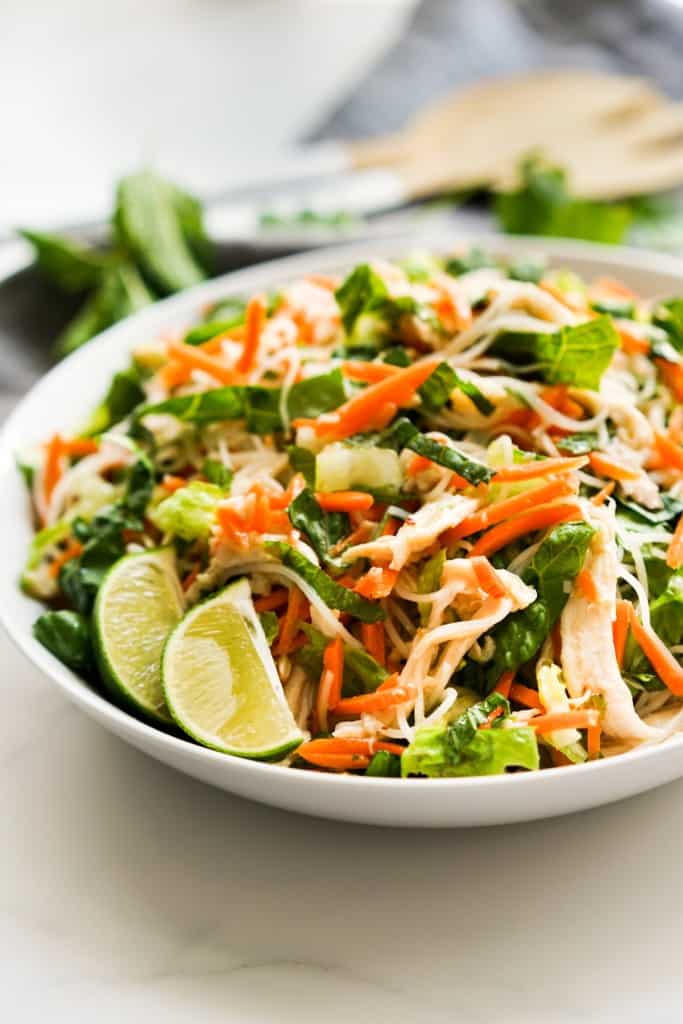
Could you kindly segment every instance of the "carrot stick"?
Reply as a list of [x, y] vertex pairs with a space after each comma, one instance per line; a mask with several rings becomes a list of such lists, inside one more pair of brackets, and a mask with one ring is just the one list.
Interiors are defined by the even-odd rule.
[[509, 521], [498, 524], [481, 536], [469, 553], [469, 558], [481, 555], [488, 556], [527, 533], [543, 529], [564, 521], [582, 519], [581, 507], [572, 502], [560, 502], [553, 505], [542, 506], [528, 511]]
[[674, 695], [683, 697], [683, 670], [676, 659], [658, 635], [650, 628], [644, 626], [633, 609], [631, 609], [630, 622], [634, 637], [655, 672]]
[[655, 447], [662, 460], [665, 465], [678, 470], [683, 470], [683, 448], [673, 442], [665, 433], [655, 431]]
[[328, 731], [328, 712], [334, 709], [341, 699], [343, 677], [344, 657], [343, 641], [341, 637], [337, 637], [327, 645], [323, 654], [323, 666], [318, 688], [316, 700], [316, 713], [318, 728], [322, 731]]
[[591, 503], [596, 506], [601, 506], [610, 497], [614, 490], [616, 485], [615, 481], [612, 480], [590, 499]]
[[510, 687], [509, 696], [510, 700], [523, 705], [528, 708], [534, 708], [543, 711], [544, 707], [541, 701], [538, 692], [520, 683], [515, 683]]
[[64, 454], [71, 457], [80, 457], [96, 453], [99, 448], [98, 442], [93, 439], [87, 438], [75, 438], [70, 440], [62, 440], [62, 449]]
[[386, 644], [384, 627], [382, 622], [364, 623], [361, 626], [361, 638], [363, 645], [368, 652], [378, 663], [384, 667], [386, 663]]
[[278, 609], [286, 605], [289, 599], [289, 592], [287, 588], [279, 588], [266, 595], [255, 599], [253, 603], [257, 613]]
[[197, 369], [207, 373], [223, 384], [227, 385], [234, 384], [238, 377], [234, 369], [230, 368], [220, 359], [205, 352], [200, 348], [172, 340], [168, 345], [168, 353], [188, 370]]
[[614, 648], [617, 662], [620, 667], [623, 663], [626, 643], [629, 629], [632, 607], [630, 603], [623, 600], [618, 600], [616, 607], [616, 614], [612, 629]]
[[374, 502], [373, 496], [365, 492], [357, 491], [339, 491], [337, 492], [316, 492], [316, 499], [323, 510], [334, 512], [362, 512], [370, 508]]
[[670, 415], [667, 429], [667, 433], [670, 439], [675, 443], [680, 445], [683, 444], [683, 406], [677, 406]]
[[638, 297], [634, 291], [617, 279], [603, 276], [596, 279], [592, 284], [591, 292], [600, 295], [612, 297], [617, 297], [632, 300], [636, 300]]
[[506, 592], [495, 569], [486, 558], [478, 559], [473, 559], [473, 569], [479, 585], [481, 589], [492, 597], [504, 597]]
[[493, 477], [490, 483], [517, 482], [532, 479], [539, 476], [544, 476], [562, 474], [581, 468], [588, 463], [588, 456], [581, 455], [572, 457], [554, 457], [530, 461], [509, 466], [499, 470]]
[[589, 603], [597, 603], [599, 600], [599, 595], [594, 578], [588, 569], [584, 568], [577, 574], [576, 583], [581, 594]]
[[345, 770], [367, 767], [370, 759], [375, 752], [382, 750], [401, 756], [405, 748], [395, 743], [380, 741], [372, 739], [357, 739], [332, 737], [312, 740], [302, 744], [297, 750], [297, 754], [304, 759], [321, 767], [327, 767]]
[[377, 410], [381, 410], [388, 404], [399, 406], [409, 402], [417, 390], [437, 367], [438, 361], [433, 359], [416, 363], [406, 368], [399, 368], [396, 373], [385, 379], [369, 386], [364, 390], [347, 401], [334, 412], [322, 415], [315, 420], [295, 420], [293, 426], [310, 425], [319, 434], [330, 434], [340, 439], [359, 432], [367, 427], [377, 415]]
[[667, 549], [666, 562], [671, 569], [676, 570], [683, 564], [683, 516], [679, 520], [672, 539]]
[[187, 485], [188, 481], [181, 477], [169, 474], [166, 474], [161, 481], [161, 486], [171, 494]]
[[494, 689], [504, 697], [508, 699], [510, 692], [515, 676], [515, 672], [512, 670], [508, 670], [502, 674]]
[[471, 535], [510, 518], [531, 508], [546, 504], [556, 498], [576, 492], [576, 485], [562, 478], [549, 482], [535, 489], [492, 504], [467, 517], [457, 526], [448, 531], [448, 543]]
[[395, 584], [398, 573], [398, 571], [375, 566], [371, 568], [367, 573], [358, 580], [354, 588], [355, 592], [366, 598], [374, 599], [378, 599], [386, 597], [390, 594]]
[[641, 338], [622, 327], [618, 327], [617, 329], [620, 340], [620, 349], [628, 355], [647, 355], [650, 351], [650, 342], [645, 338]]
[[568, 728], [585, 729], [597, 726], [599, 722], [599, 712], [593, 709], [553, 712], [529, 719], [528, 724], [536, 729], [537, 733], [542, 734]]
[[587, 733], [587, 751], [589, 759], [593, 760], [599, 756], [600, 752], [601, 728], [599, 722], [597, 724], [588, 726]]
[[330, 276], [319, 273], [310, 273], [305, 276], [307, 281], [329, 291], [334, 291], [338, 288], [338, 283], [336, 279]]
[[281, 619], [276, 649], [277, 656], [289, 653], [293, 641], [298, 631], [299, 622], [308, 616], [308, 601], [298, 588], [291, 587], [289, 601], [284, 617]]
[[63, 443], [59, 434], [55, 434], [48, 443], [43, 473], [43, 491], [46, 502], [49, 502], [51, 496], [62, 474]]
[[358, 361], [349, 361], [342, 363], [341, 367], [344, 374], [348, 377], [354, 380], [370, 383], [376, 383], [387, 379], [393, 376], [400, 371], [400, 368], [391, 364], [385, 363]]
[[667, 386], [673, 393], [676, 398], [679, 402], [683, 402], [683, 367], [679, 364], [674, 364], [656, 357], [655, 362]]
[[613, 459], [601, 452], [593, 451], [588, 456], [590, 463], [592, 469], [601, 476], [605, 476], [617, 481], [632, 481], [640, 478], [641, 472], [626, 466]]
[[411, 686], [394, 686], [386, 689], [379, 689], [372, 693], [363, 694], [345, 699], [339, 701], [334, 710], [336, 715], [345, 715], [358, 716], [365, 713], [381, 712], [410, 700], [415, 694], [415, 689]]
[[50, 564], [48, 571], [50, 576], [56, 579], [59, 575], [62, 568], [67, 562], [77, 557], [82, 553], [83, 547], [77, 540], [71, 539], [66, 548], [57, 555]]
[[245, 334], [243, 351], [236, 365], [238, 373], [246, 373], [252, 369], [255, 363], [261, 336], [266, 317], [266, 304], [263, 296], [254, 296], [248, 302], [245, 315]]

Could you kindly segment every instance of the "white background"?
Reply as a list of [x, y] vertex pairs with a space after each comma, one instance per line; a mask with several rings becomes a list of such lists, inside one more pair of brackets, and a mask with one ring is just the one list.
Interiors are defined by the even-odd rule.
[[[452, 1021], [522, 1024], [583, 1021], [678, 1022], [681, 1018], [680, 938], [683, 915], [683, 782], [596, 812], [525, 826], [464, 832], [398, 832], [309, 820], [237, 800], [178, 775], [125, 746], [71, 708], [0, 638], [0, 796], [0, 997], [7, 1020], [111, 1024], [140, 1020], [173, 1024], [365, 1024]], [[0, 6], [0, 222], [35, 221], [92, 211], [105, 202], [112, 178], [142, 156], [162, 161], [171, 172], [213, 188], [239, 155], [277, 147], [316, 120], [399, 27], [405, 4], [121, 1], [110, 4], [3, 0]]]

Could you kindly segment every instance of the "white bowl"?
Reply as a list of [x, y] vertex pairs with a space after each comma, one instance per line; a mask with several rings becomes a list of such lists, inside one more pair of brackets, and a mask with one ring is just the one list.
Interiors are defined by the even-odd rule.
[[[193, 320], [204, 304], [225, 295], [277, 286], [306, 272], [343, 270], [370, 257], [398, 258], [417, 246], [413, 236], [375, 245], [363, 243], [288, 258], [222, 277], [158, 304], [112, 328], [53, 369], [29, 393], [11, 415], [0, 437], [0, 618], [12, 639], [49, 681], [98, 722], [140, 750], [185, 773], [236, 794], [287, 809], [330, 818], [371, 824], [424, 827], [463, 826], [502, 824], [562, 814], [603, 804], [636, 794], [683, 775], [683, 737], [606, 760], [583, 765], [507, 776], [435, 780], [366, 778], [292, 770], [226, 756], [159, 731], [125, 713], [63, 665], [32, 637], [31, 626], [42, 607], [19, 590], [17, 583], [31, 537], [28, 503], [24, 485], [15, 467], [14, 452], [57, 431], [77, 427], [105, 391], [112, 373], [126, 366], [133, 346]], [[545, 253], [552, 264], [568, 267], [587, 277], [606, 275], [617, 277], [646, 296], [683, 294], [683, 262], [649, 253], [577, 243], [492, 236], [467, 240], [503, 257], [532, 252]], [[454, 248], [453, 236], [420, 238], [418, 244], [441, 252]]]

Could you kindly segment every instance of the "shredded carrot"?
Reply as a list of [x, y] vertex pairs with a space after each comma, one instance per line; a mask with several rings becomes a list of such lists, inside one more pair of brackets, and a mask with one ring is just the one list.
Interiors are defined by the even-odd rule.
[[605, 297], [617, 297], [630, 300], [636, 300], [638, 297], [634, 291], [617, 279], [603, 276], [596, 279], [593, 283], [591, 291], [594, 295], [601, 295]]
[[323, 656], [323, 666], [317, 693], [315, 711], [318, 729], [326, 732], [328, 728], [328, 713], [338, 705], [341, 699], [344, 662], [344, 649], [341, 637], [337, 637], [326, 646]]
[[504, 597], [507, 593], [495, 569], [486, 558], [475, 558], [473, 561], [473, 569], [479, 585], [481, 589], [492, 597]]
[[670, 439], [675, 443], [679, 445], [683, 444], [683, 406], [677, 406], [670, 415], [667, 429], [667, 433]]
[[655, 362], [667, 386], [673, 393], [676, 398], [679, 402], [683, 402], [683, 365], [671, 363], [656, 357]]
[[564, 474], [583, 467], [588, 463], [588, 457], [583, 455], [571, 457], [554, 457], [529, 461], [508, 466], [496, 472], [490, 483], [517, 482], [550, 475]]
[[413, 456], [406, 470], [408, 476], [414, 477], [430, 468], [435, 464], [425, 456], [417, 454]]
[[386, 663], [386, 642], [384, 626], [382, 622], [364, 623], [361, 626], [361, 638], [363, 645], [367, 651], [378, 663], [384, 667]]
[[50, 564], [48, 571], [50, 576], [56, 579], [59, 575], [62, 568], [66, 563], [80, 555], [83, 549], [81, 544], [76, 539], [71, 539], [66, 548], [57, 555]]
[[319, 273], [310, 273], [306, 275], [306, 280], [310, 283], [314, 284], [326, 290], [334, 292], [338, 286], [337, 280], [330, 276]]
[[597, 603], [600, 596], [593, 576], [588, 569], [584, 568], [577, 574], [576, 583], [578, 588], [584, 599], [591, 603]]
[[495, 692], [497, 692], [507, 699], [509, 696], [511, 688], [515, 678], [515, 672], [512, 670], [508, 670], [502, 674], [495, 688]]
[[182, 362], [172, 359], [158, 371], [158, 380], [166, 390], [171, 391], [182, 384], [186, 383], [191, 374], [191, 367]]
[[360, 716], [361, 714], [382, 712], [406, 702], [415, 696], [415, 687], [404, 685], [395, 685], [391, 687], [379, 689], [372, 693], [363, 694], [341, 700], [335, 707], [335, 714], [342, 716]]
[[616, 481], [629, 481], [638, 480], [642, 474], [640, 470], [635, 470], [623, 464], [601, 452], [593, 451], [588, 456], [591, 467], [595, 472], [602, 476], [608, 477]]
[[612, 629], [614, 648], [617, 662], [620, 667], [623, 663], [626, 643], [629, 629], [632, 607], [630, 603], [623, 600], [618, 600], [616, 606], [616, 614]]
[[306, 598], [298, 588], [292, 587], [290, 591], [289, 601], [285, 614], [281, 620], [276, 649], [276, 655], [281, 655], [289, 653], [292, 642], [298, 630], [299, 622], [307, 618], [309, 606]]
[[665, 465], [678, 470], [683, 470], [683, 448], [672, 441], [665, 433], [655, 431], [655, 444], [657, 453], [661, 456], [662, 461]]
[[43, 490], [45, 501], [49, 500], [62, 474], [63, 443], [59, 434], [55, 434], [48, 443], [43, 472]]
[[263, 296], [258, 295], [251, 298], [247, 305], [245, 316], [245, 334], [243, 351], [235, 367], [239, 373], [247, 373], [253, 368], [256, 358], [263, 328], [266, 318], [266, 303]]
[[672, 539], [667, 549], [666, 560], [667, 564], [671, 569], [676, 570], [683, 564], [683, 517], [681, 517], [678, 522]]
[[510, 687], [509, 696], [510, 700], [523, 705], [528, 708], [533, 708], [543, 711], [544, 707], [540, 699], [538, 692], [520, 683], [515, 683]]
[[623, 327], [619, 326], [617, 329], [620, 340], [620, 348], [628, 355], [648, 355], [650, 351], [650, 343], [646, 338], [642, 338], [634, 334]]
[[248, 543], [248, 537], [245, 529], [245, 525], [241, 518], [234, 509], [226, 505], [219, 505], [216, 513], [218, 523], [224, 535], [242, 547], [247, 547]]
[[279, 609], [287, 604], [289, 600], [289, 592], [287, 588], [279, 588], [266, 595], [255, 599], [253, 603], [257, 613]]
[[467, 299], [456, 290], [437, 278], [429, 283], [439, 293], [439, 299], [435, 307], [437, 313], [441, 318], [450, 320], [448, 326], [457, 332], [465, 329], [471, 324], [473, 319], [471, 306]]
[[311, 740], [301, 745], [296, 752], [300, 757], [317, 766], [339, 770], [355, 770], [367, 768], [374, 753], [383, 750], [401, 756], [405, 748], [395, 743], [367, 739], [333, 738]]
[[374, 504], [374, 498], [366, 492], [356, 491], [339, 491], [337, 492], [316, 492], [316, 499], [323, 510], [333, 512], [364, 512]]
[[457, 526], [448, 531], [447, 543], [469, 536], [532, 508], [546, 504], [553, 500], [576, 492], [578, 484], [559, 478], [534, 489], [490, 505], [467, 517]]
[[358, 580], [354, 588], [355, 592], [364, 597], [372, 599], [378, 599], [386, 597], [390, 594], [395, 584], [398, 574], [396, 570], [374, 566], [367, 573]]
[[604, 504], [606, 500], [610, 497], [616, 486], [616, 484], [613, 480], [608, 483], [590, 499], [591, 503], [596, 506], [600, 506]]
[[481, 555], [488, 556], [527, 533], [543, 529], [564, 521], [582, 519], [581, 507], [572, 502], [559, 502], [555, 504], [532, 509], [508, 521], [500, 523], [482, 535], [469, 552], [469, 558]]
[[284, 509], [288, 508], [292, 501], [299, 495], [306, 485], [305, 480], [302, 474], [298, 473], [292, 477], [286, 490], [278, 494], [271, 493], [269, 496], [270, 505], [272, 509]]
[[185, 577], [182, 581], [181, 586], [184, 593], [190, 588], [197, 578], [199, 574], [199, 567], [197, 566], [190, 571]]
[[370, 383], [376, 383], [387, 379], [396, 375], [400, 368], [391, 364], [379, 362], [351, 361], [342, 363], [342, 370], [346, 376], [354, 380]]
[[588, 726], [587, 731], [587, 751], [589, 759], [594, 760], [600, 755], [601, 737], [601, 727], [599, 721], [597, 724]]
[[68, 440], [62, 440], [62, 450], [65, 455], [69, 457], [80, 457], [92, 454], [98, 451], [99, 447], [97, 440], [89, 438], [75, 438]]
[[574, 710], [558, 712], [553, 712], [528, 719], [528, 724], [534, 728], [538, 734], [542, 734], [568, 728], [587, 729], [599, 725], [599, 712], [593, 708], [584, 710]]
[[397, 372], [386, 379], [370, 385], [339, 407], [335, 412], [324, 414], [314, 420], [295, 420], [293, 426], [306, 425], [311, 426], [318, 434], [329, 434], [341, 439], [367, 429], [368, 425], [377, 416], [377, 410], [384, 410], [388, 404], [397, 406], [406, 404], [411, 400], [418, 389], [437, 367], [438, 361], [433, 359], [418, 362], [406, 368], [399, 368]]
[[168, 344], [168, 353], [188, 370], [197, 369], [207, 373], [223, 384], [228, 385], [236, 383], [239, 375], [219, 358], [204, 351], [198, 347], [171, 340]]
[[174, 475], [166, 474], [161, 481], [161, 486], [170, 493], [172, 493], [186, 486], [188, 482], [186, 479]]
[[631, 607], [630, 618], [630, 624], [635, 639], [655, 672], [673, 694], [677, 696], [683, 696], [683, 669], [665, 644], [652, 628], [645, 627], [635, 612]]

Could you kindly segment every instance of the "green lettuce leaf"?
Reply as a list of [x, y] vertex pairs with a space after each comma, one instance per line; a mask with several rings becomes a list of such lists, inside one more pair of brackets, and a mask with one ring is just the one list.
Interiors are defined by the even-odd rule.
[[537, 589], [537, 597], [528, 607], [510, 615], [496, 626], [490, 633], [496, 644], [494, 658], [484, 668], [484, 690], [489, 691], [495, 686], [503, 672], [517, 669], [535, 656], [559, 617], [569, 596], [567, 590], [581, 570], [594, 530], [585, 522], [561, 523], [553, 529], [541, 544], [528, 568], [522, 575], [523, 581]]
[[191, 541], [200, 538], [208, 538], [211, 528], [215, 522], [218, 504], [225, 496], [225, 491], [214, 484], [194, 481], [180, 488], [159, 503], [149, 514], [149, 518], [164, 534], [178, 537], [186, 541]]
[[[421, 775], [441, 777], [500, 774], [510, 767], [520, 767], [535, 771], [539, 766], [538, 746], [534, 730], [526, 726], [510, 729], [501, 728], [502, 721], [510, 712], [509, 703], [499, 694], [493, 693], [486, 699], [471, 706], [453, 722], [446, 725], [426, 726], [417, 729], [413, 740], [402, 756], [402, 776]], [[487, 729], [479, 728], [497, 708], [503, 712]]]
[[74, 671], [86, 675], [90, 673], [93, 663], [89, 622], [86, 617], [74, 611], [62, 610], [44, 612], [33, 625], [33, 636], [61, 661]]
[[371, 623], [385, 619], [385, 614], [379, 602], [371, 601], [336, 583], [322, 570], [309, 561], [306, 557], [284, 542], [267, 542], [265, 546], [267, 550], [300, 576], [312, 587], [328, 607], [347, 612], [362, 622]]
[[411, 421], [404, 417], [401, 417], [377, 438], [378, 446], [392, 448], [397, 451], [407, 448], [457, 473], [472, 484], [487, 482], [492, 478], [493, 472], [485, 465], [470, 458], [456, 449], [444, 445], [420, 432]]

